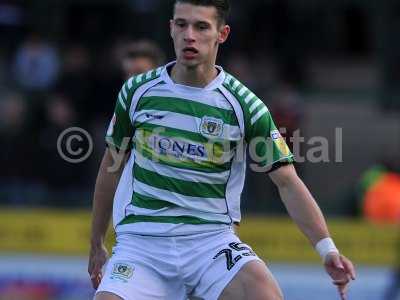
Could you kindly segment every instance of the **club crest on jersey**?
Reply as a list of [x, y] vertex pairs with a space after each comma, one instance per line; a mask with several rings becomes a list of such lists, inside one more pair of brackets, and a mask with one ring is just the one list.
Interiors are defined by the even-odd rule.
[[125, 263], [115, 263], [113, 267], [112, 276], [113, 277], [119, 279], [124, 280], [128, 279], [132, 277], [134, 268]]
[[208, 137], [219, 137], [222, 135], [223, 129], [223, 121], [220, 119], [215, 118], [206, 116], [205, 115], [202, 119], [200, 127], [200, 132], [203, 136]]

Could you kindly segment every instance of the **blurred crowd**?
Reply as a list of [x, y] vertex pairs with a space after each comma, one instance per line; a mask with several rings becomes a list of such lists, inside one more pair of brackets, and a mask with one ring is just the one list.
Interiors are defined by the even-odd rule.
[[[70, 44], [62, 48], [47, 41], [36, 33], [29, 33], [9, 60], [9, 64], [3, 65], [4, 83], [7, 88], [1, 89], [0, 114], [0, 132], [1, 142], [0, 163], [3, 170], [0, 174], [0, 203], [16, 205], [84, 205], [89, 203], [90, 192], [99, 155], [104, 149], [103, 137], [108, 120], [113, 111], [117, 93], [126, 79], [132, 75], [154, 68], [164, 63], [165, 57], [161, 49], [154, 43], [147, 41], [135, 41], [125, 40], [115, 44], [107, 56], [99, 58], [82, 44]], [[95, 143], [94, 153], [87, 161], [77, 164], [72, 164], [62, 159], [57, 150], [57, 140], [62, 131], [73, 126], [80, 127], [89, 132]]]

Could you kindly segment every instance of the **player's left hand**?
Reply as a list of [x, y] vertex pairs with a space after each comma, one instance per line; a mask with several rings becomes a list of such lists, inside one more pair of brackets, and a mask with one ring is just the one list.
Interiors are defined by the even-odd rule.
[[329, 252], [325, 259], [324, 266], [327, 272], [333, 280], [333, 283], [337, 286], [342, 300], [347, 300], [347, 295], [346, 295], [348, 287], [350, 280], [355, 280], [356, 276], [354, 267], [351, 261], [344, 256], [334, 252]]

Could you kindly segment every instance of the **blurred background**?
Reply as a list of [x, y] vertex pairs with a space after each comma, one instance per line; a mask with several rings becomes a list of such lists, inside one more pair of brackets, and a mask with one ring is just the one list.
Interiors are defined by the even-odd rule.
[[[93, 293], [86, 271], [91, 201], [97, 169], [105, 147], [104, 138], [120, 87], [130, 75], [143, 72], [175, 59], [168, 23], [172, 15], [172, 0], [44, 0], [38, 1], [0, 0], [0, 146], [0, 300], [74, 300], [89, 299]], [[366, 300], [395, 300], [400, 281], [400, 41], [400, 2], [393, 0], [372, 1], [350, 0], [258, 0], [246, 1], [232, 0], [232, 10], [229, 22], [232, 28], [230, 39], [220, 50], [218, 63], [254, 91], [266, 103], [296, 156], [298, 172], [311, 190], [328, 219], [332, 233], [340, 249], [359, 266], [359, 277], [351, 289], [349, 299]], [[318, 257], [288, 218], [276, 190], [265, 174], [249, 172], [242, 198], [243, 220], [239, 233], [270, 265], [289, 300], [318, 299], [338, 299], [334, 288], [320, 266]], [[79, 163], [71, 163], [61, 157], [58, 150], [68, 146], [57, 141], [61, 133], [72, 126], [82, 128], [91, 136], [93, 143], [77, 140], [72, 151], [91, 150], [88, 158]], [[113, 238], [110, 232], [109, 246]]]

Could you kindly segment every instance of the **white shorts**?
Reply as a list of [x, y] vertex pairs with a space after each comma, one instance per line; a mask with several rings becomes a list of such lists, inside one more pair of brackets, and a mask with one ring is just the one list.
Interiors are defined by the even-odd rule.
[[217, 300], [223, 290], [238, 272], [245, 263], [254, 260], [260, 260], [248, 245], [241, 242], [231, 229], [221, 231], [173, 237], [164, 237], [144, 236], [128, 234], [122, 234], [117, 237], [117, 244], [113, 249], [113, 253], [106, 266], [102, 281], [96, 292], [109, 292], [115, 294], [125, 300], [179, 300], [194, 299]]

